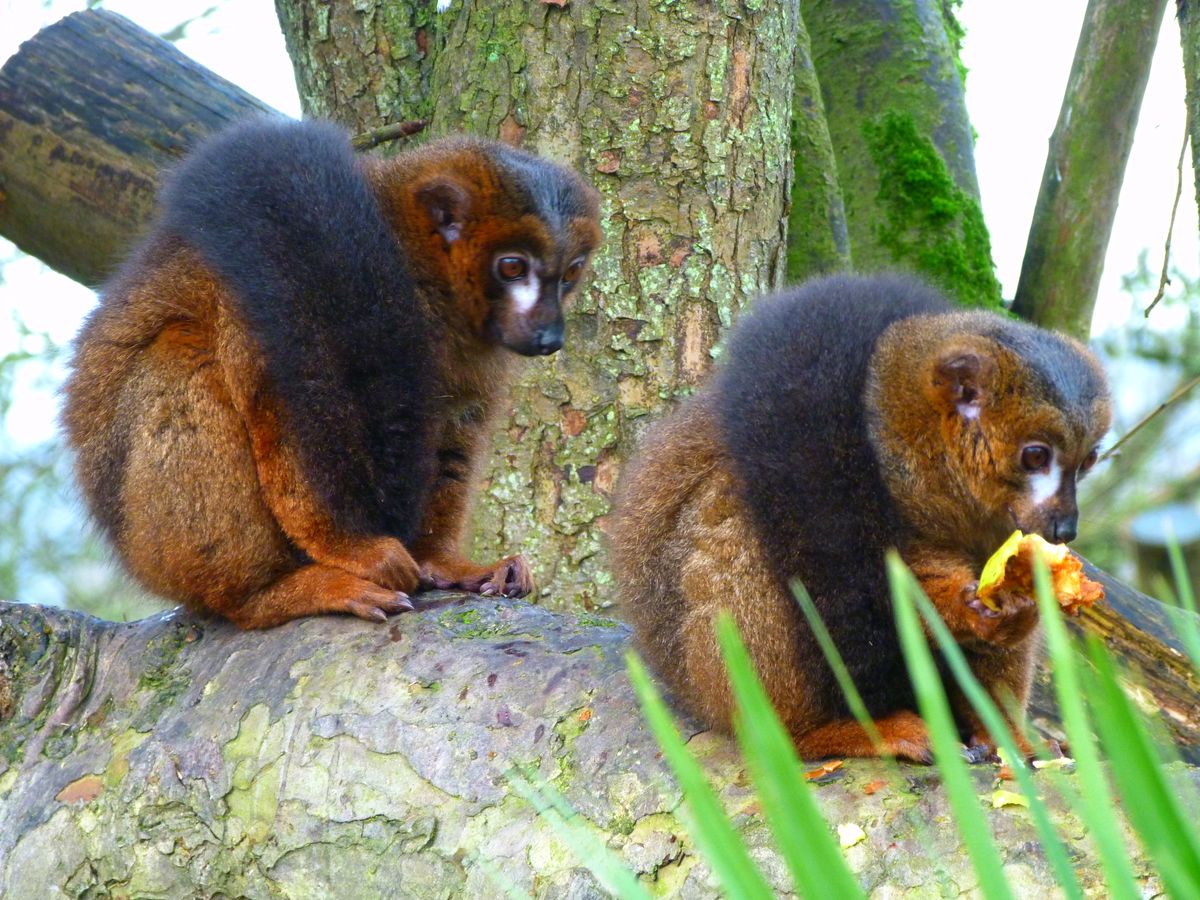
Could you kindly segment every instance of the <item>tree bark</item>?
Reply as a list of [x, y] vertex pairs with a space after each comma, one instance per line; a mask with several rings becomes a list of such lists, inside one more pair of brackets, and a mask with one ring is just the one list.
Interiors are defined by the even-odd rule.
[[[657, 894], [695, 898], [720, 896], [684, 825], [679, 794], [648, 733], [622, 669], [627, 629], [601, 618], [557, 613], [516, 601], [464, 600], [454, 595], [425, 595], [419, 609], [378, 627], [349, 618], [319, 617], [252, 634], [175, 612], [123, 626], [51, 609], [0, 603], [0, 894], [13, 897], [70, 896], [406, 897], [601, 896], [593, 878], [511, 785], [513, 767], [558, 787], [587, 824]], [[849, 762], [815, 793], [829, 822], [860, 824], [868, 838], [846, 854], [864, 889], [880, 897], [932, 890], [935, 884], [968, 892], [976, 882], [955, 829], [928, 825], [951, 815], [936, 769], [904, 765], [895, 779], [881, 762]], [[692, 728], [685, 733], [778, 897], [792, 890], [730, 738]], [[1054, 885], [1027, 813], [989, 807], [995, 767], [979, 766], [972, 772], [1016, 895], [1046, 895]], [[1089, 843], [1073, 844], [1078, 871], [1088, 893], [1103, 893], [1102, 871]], [[1064, 835], [1087, 832], [1041, 774], [1035, 776]], [[886, 783], [868, 796], [862, 788], [880, 778]], [[1147, 878], [1147, 896], [1161, 889]]]
[[1012, 311], [1040, 325], [1086, 340], [1123, 178], [1167, 0], [1090, 0], [1056, 128], [1053, 134]]
[[99, 284], [113, 269], [152, 214], [160, 171], [177, 161], [197, 139], [242, 116], [274, 112], [269, 107], [183, 55], [168, 43], [112, 12], [95, 10], [69, 16], [32, 37], [0, 70], [0, 234], [68, 276], [89, 285]]
[[923, 274], [962, 303], [996, 308], [1000, 303], [999, 285], [994, 276], [989, 240], [981, 213], [973, 156], [973, 139], [967, 114], [955, 47], [948, 36], [943, 0], [801, 0], [802, 18], [809, 32], [842, 187], [852, 255], [856, 268], [867, 271], [900, 267]]
[[1195, 0], [1175, 0], [1181, 36], [1186, 85], [1186, 98], [1188, 130], [1192, 153], [1194, 192], [1200, 206], [1200, 155], [1196, 150], [1200, 140], [1200, 11]]
[[[606, 245], [597, 257], [592, 281], [566, 314], [566, 347], [551, 359], [530, 363], [512, 393], [510, 413], [496, 430], [489, 471], [476, 509], [473, 544], [480, 559], [523, 549], [533, 566], [543, 602], [558, 607], [606, 605], [611, 595], [600, 532], [616, 473], [642, 422], [691, 390], [709, 370], [717, 337], [749, 299], [780, 284], [784, 273], [786, 192], [791, 182], [789, 134], [796, 24], [795, 2], [752, 4], [733, 2], [661, 4], [646, 0], [617, 4], [454, 4], [446, 12], [422, 19], [427, 3], [380, 0], [355, 4], [343, 29], [315, 27], [329, 7], [314, 0], [277, 0], [307, 113], [335, 110], [357, 129], [388, 121], [430, 117], [430, 134], [464, 131], [500, 138], [574, 165], [602, 192]], [[387, 53], [363, 59], [362, 45], [383, 31], [418, 75], [404, 76], [421, 91], [388, 93], [371, 103], [344, 104], [393, 65]]]
[[793, 66], [795, 82], [792, 104], [791, 136], [794, 170], [788, 226], [787, 253], [787, 277], [789, 282], [798, 283], [809, 277], [847, 268], [851, 266], [850, 243], [843, 197], [829, 128], [816, 70], [813, 62], [811, 42], [803, 21], [798, 21], [796, 54]]

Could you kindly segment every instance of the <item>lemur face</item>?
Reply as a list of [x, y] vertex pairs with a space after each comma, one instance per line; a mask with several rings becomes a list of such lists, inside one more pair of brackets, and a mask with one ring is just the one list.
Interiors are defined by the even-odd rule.
[[562, 346], [564, 327], [562, 304], [584, 279], [589, 258], [601, 240], [598, 193], [569, 168], [505, 145], [465, 138], [453, 143], [428, 173], [414, 178], [411, 188], [413, 220], [420, 223], [412, 243], [423, 251], [413, 260], [415, 267], [432, 269], [435, 279], [450, 286], [460, 314], [467, 316], [469, 327], [482, 339], [527, 356], [552, 354]]
[[1104, 375], [1095, 359], [1080, 345], [1053, 334], [1015, 323], [1006, 323], [989, 336], [977, 335], [940, 359], [935, 377], [952, 403], [946, 448], [956, 463], [957, 473], [977, 502], [978, 512], [997, 533], [1016, 528], [1062, 544], [1075, 539], [1078, 529], [1077, 482], [1097, 463], [1099, 442], [1110, 422], [1110, 403]]
[[1076, 537], [1078, 526], [1078, 510], [1076, 500], [1076, 484], [1094, 465], [1098, 457], [1098, 449], [1094, 445], [1089, 448], [1079, 446], [1077, 441], [1059, 441], [1038, 437], [1021, 446], [1016, 460], [1009, 460], [1010, 477], [1013, 483], [1021, 482], [1022, 486], [1008, 505], [1015, 526], [1026, 533], [1033, 532], [1053, 542], [1068, 543]]
[[562, 303], [577, 286], [584, 274], [588, 259], [588, 252], [579, 252], [572, 256], [568, 247], [566, 253], [551, 253], [543, 256], [523, 249], [506, 249], [495, 252], [492, 256], [489, 275], [491, 286], [488, 293], [493, 297], [490, 324], [498, 342], [522, 355], [549, 355], [562, 347], [564, 331]]

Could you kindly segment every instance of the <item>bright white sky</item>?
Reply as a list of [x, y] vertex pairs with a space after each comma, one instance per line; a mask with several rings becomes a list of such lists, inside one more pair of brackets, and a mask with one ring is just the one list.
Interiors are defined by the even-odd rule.
[[[968, 68], [967, 97], [971, 121], [978, 133], [976, 159], [985, 216], [991, 235], [997, 269], [1006, 297], [1014, 292], [1048, 144], [1057, 116], [1087, 0], [966, 0], [960, 17], [968, 32], [963, 57]], [[1177, 159], [1184, 126], [1184, 90], [1178, 28], [1168, 11], [1126, 176], [1099, 297], [1094, 333], [1126, 322], [1130, 312], [1127, 297], [1120, 292], [1120, 277], [1135, 268], [1140, 251], [1150, 247], [1150, 267], [1157, 271], [1175, 189]], [[298, 116], [298, 101], [272, 3], [262, 0], [226, 0], [210, 15], [191, 25], [178, 45], [182, 51], [281, 110]], [[56, 341], [68, 341], [93, 301], [91, 293], [27, 258], [8, 263], [0, 290], [0, 354], [9, 352], [18, 340], [5, 311], [16, 309], [32, 328], [48, 330]], [[67, 0], [0, 0], [0, 61], [8, 58], [22, 41], [50, 22], [86, 4]], [[160, 33], [209, 8], [216, 0], [109, 0], [102, 5]], [[1189, 158], [1173, 247], [1173, 263], [1190, 276], [1200, 274], [1200, 239]], [[53, 434], [54, 409], [45, 392], [30, 386], [12, 410], [10, 422], [16, 441], [40, 440]], [[13, 247], [0, 239], [0, 264], [13, 256]]]

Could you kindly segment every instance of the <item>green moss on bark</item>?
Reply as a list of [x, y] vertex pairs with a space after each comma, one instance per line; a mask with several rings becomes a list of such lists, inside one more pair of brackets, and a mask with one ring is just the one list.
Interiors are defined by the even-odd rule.
[[788, 219], [787, 274], [789, 282], [798, 282], [812, 276], [849, 267], [851, 260], [844, 205], [834, 153], [816, 72], [813, 64], [810, 40], [803, 22], [798, 21], [791, 127], [791, 146], [794, 160], [790, 210]]
[[[962, 301], [993, 306], [999, 302], [999, 286], [991, 272], [973, 157], [973, 136], [966, 113], [957, 49], [962, 33], [953, 14], [955, 0], [801, 0], [801, 10], [809, 32], [843, 195], [853, 263], [861, 271], [912, 267], [953, 291]], [[909, 123], [919, 141], [886, 124], [890, 116]], [[923, 193], [940, 205], [923, 211], [914, 205]], [[937, 247], [924, 249], [918, 244], [929, 236], [931, 227]], [[945, 216], [944, 204], [956, 207], [956, 215]]]
[[990, 241], [978, 202], [958, 188], [933, 143], [919, 132], [911, 117], [890, 113], [864, 124], [863, 133], [869, 151], [880, 175], [877, 202], [884, 218], [875, 226], [879, 243], [891, 253], [893, 259], [928, 277], [962, 304], [1001, 309], [998, 284], [994, 275]]

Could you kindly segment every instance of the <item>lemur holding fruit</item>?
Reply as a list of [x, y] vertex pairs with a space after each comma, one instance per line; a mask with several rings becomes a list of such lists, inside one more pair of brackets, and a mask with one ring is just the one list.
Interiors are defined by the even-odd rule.
[[[884, 566], [885, 551], [897, 547], [971, 661], [974, 673], [995, 697], [1026, 705], [1039, 642], [1037, 605], [1028, 592], [1000, 588], [981, 601], [976, 589], [984, 563], [1016, 528], [1064, 544], [1077, 535], [1076, 482], [1097, 460], [1097, 444], [1110, 423], [1110, 403], [1105, 375], [1096, 359], [1079, 342], [992, 313], [957, 309], [932, 288], [905, 276], [840, 276], [821, 279], [760, 302], [731, 333], [721, 363], [708, 384], [650, 432], [622, 476], [610, 531], [612, 562], [626, 615], [634, 625], [638, 645], [684, 707], [710, 726], [729, 729], [733, 703], [712, 623], [719, 609], [730, 609], [772, 700], [804, 757], [892, 755], [921, 763], [932, 759], [925, 725], [917, 715], [896, 634]], [[804, 583], [860, 689], [884, 743], [878, 748], [853, 718], [789, 587], [793, 579]], [[963, 740], [986, 755], [995, 745], [968, 705], [959, 697], [955, 704]]]
[[563, 344], [562, 304], [578, 286], [600, 237], [597, 193], [570, 169], [502, 144], [470, 138], [445, 139], [388, 159], [356, 158], [347, 135], [333, 124], [261, 120], [235, 127], [208, 141], [178, 167], [163, 188], [158, 223], [112, 281], [77, 339], [63, 418], [85, 500], [130, 573], [155, 594], [227, 617], [241, 627], [266, 627], [315, 613], [350, 613], [376, 622], [413, 606], [407, 595], [424, 585], [522, 597], [533, 587], [528, 566], [519, 554], [478, 566], [459, 553], [474, 476], [516, 355], [552, 354]]

